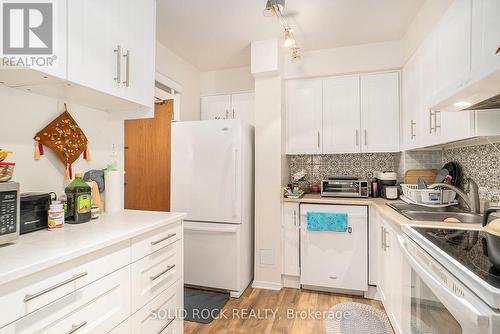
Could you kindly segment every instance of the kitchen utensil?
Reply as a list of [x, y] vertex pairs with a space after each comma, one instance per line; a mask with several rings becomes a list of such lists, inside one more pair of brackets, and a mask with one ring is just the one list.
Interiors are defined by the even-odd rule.
[[440, 170], [436, 176], [434, 182], [432, 183], [443, 183], [443, 182], [448, 175], [450, 175], [448, 170], [443, 168], [443, 169]]
[[439, 172], [435, 169], [411, 169], [406, 171], [405, 176], [404, 183], [407, 184], [416, 184], [418, 183], [418, 179], [419, 177], [426, 181], [429, 185], [430, 184], [434, 183], [435, 178], [438, 173]]
[[487, 254], [491, 262], [497, 270], [500, 270], [500, 218], [496, 218], [490, 221], [489, 220], [490, 215], [496, 212], [500, 212], [500, 207], [494, 207], [486, 210], [483, 217], [483, 229], [486, 234], [486, 242]]
[[418, 188], [421, 189], [427, 189], [427, 183], [423, 178], [419, 177], [418, 180]]
[[448, 170], [449, 175], [453, 178], [451, 184], [457, 187], [461, 188], [462, 178], [462, 169], [459, 163], [455, 162], [449, 162], [444, 165], [443, 168], [444, 169]]
[[454, 205], [458, 203], [455, 200], [456, 196], [456, 192], [448, 189], [419, 189], [419, 186], [416, 184], [401, 184], [403, 195], [402, 200], [408, 199], [412, 202], [416, 204], [423, 205]]

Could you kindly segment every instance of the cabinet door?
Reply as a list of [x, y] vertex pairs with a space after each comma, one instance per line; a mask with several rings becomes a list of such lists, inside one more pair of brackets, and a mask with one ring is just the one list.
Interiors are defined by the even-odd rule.
[[400, 125], [399, 116], [400, 107], [399, 86], [399, 72], [393, 72], [391, 73], [386, 73], [361, 76], [361, 122], [362, 152], [368, 153], [375, 152], [399, 152], [399, 139]]
[[420, 84], [421, 80], [419, 68], [419, 60], [418, 53], [415, 53], [410, 59], [404, 67], [402, 75], [403, 87], [402, 92], [403, 96], [402, 101], [403, 108], [402, 115], [402, 125], [401, 125], [403, 136], [402, 143], [405, 150], [414, 148], [418, 146], [420, 121], [418, 113], [421, 103], [421, 89]]
[[439, 23], [436, 30], [438, 37], [438, 90], [449, 90], [453, 91], [460, 88], [470, 73], [471, 45], [471, 0], [455, 0], [451, 5]]
[[385, 241], [387, 235], [385, 225], [381, 218], [377, 226], [379, 231], [377, 240], [378, 248], [378, 257], [377, 255], [378, 271], [377, 275], [378, 279], [378, 291], [380, 295], [382, 301], [387, 311], [389, 309], [388, 304], [390, 300], [390, 289], [389, 291], [391, 277], [388, 273], [390, 264], [389, 263], [389, 256], [387, 250]]
[[155, 0], [121, 0], [120, 34], [119, 42], [123, 44], [122, 67], [122, 86], [121, 94], [123, 98], [136, 102], [149, 107], [153, 108], [154, 99], [155, 63]]
[[250, 124], [254, 125], [254, 93], [240, 93], [231, 95], [232, 103], [231, 114], [231, 118], [240, 119]]
[[318, 79], [313, 80], [295, 80], [286, 82], [286, 105], [287, 127], [287, 153], [292, 154], [318, 154], [322, 152], [321, 138], [322, 120], [322, 81]]
[[123, 45], [119, 43], [120, 20], [120, 0], [114, 0], [104, 1], [100, 0], [67, 0], [68, 12], [68, 80], [87, 87], [116, 96], [120, 96], [121, 71], [122, 53], [116, 51], [120, 48], [123, 53]]
[[217, 95], [215, 96], [206, 96], [201, 98], [201, 119], [203, 120], [230, 119], [231, 101], [231, 95]]
[[498, 69], [500, 66], [500, 53], [496, 53], [500, 47], [500, 42], [499, 38], [500, 34], [500, 1], [496, 0], [474, 0], [472, 3], [472, 61], [472, 67], [475, 69], [485, 66], [492, 66], [492, 69]]
[[323, 153], [360, 153], [360, 147], [360, 85], [358, 76], [350, 76], [346, 77], [330, 78], [323, 81], [323, 145]]
[[300, 275], [299, 260], [299, 203], [283, 203], [282, 220], [283, 242], [283, 274], [296, 276]]

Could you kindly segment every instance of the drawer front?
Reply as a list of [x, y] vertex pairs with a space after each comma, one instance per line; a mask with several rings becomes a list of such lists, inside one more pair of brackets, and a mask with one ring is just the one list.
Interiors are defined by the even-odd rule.
[[132, 289], [132, 308], [133, 312], [145, 305], [156, 296], [182, 277], [182, 256], [183, 252], [182, 245], [182, 241], [177, 241], [145, 257], [131, 265]]
[[0, 327], [4, 326], [43, 307], [48, 305], [77, 290], [130, 263], [130, 245], [128, 241], [117, 244], [82, 257], [56, 266], [30, 276], [0, 286], [0, 308], [2, 312], [0, 319]]
[[131, 252], [132, 262], [136, 261], [182, 238], [183, 233], [182, 228], [182, 220], [177, 222], [157, 229], [132, 239]]
[[111, 334], [132, 334], [131, 329], [132, 331], [131, 324], [131, 318], [129, 317], [124, 321], [108, 333]]
[[130, 268], [126, 267], [107, 276], [75, 292], [60, 299], [54, 303], [43, 308], [1, 329], [0, 334], [65, 333], [92, 333], [99, 334], [108, 332], [129, 316], [130, 312]]
[[180, 280], [159, 295], [148, 304], [135, 313], [131, 318], [132, 333], [140, 333], [163, 334], [167, 333], [172, 334], [183, 334], [183, 323], [181, 310], [183, 306], [183, 282]]

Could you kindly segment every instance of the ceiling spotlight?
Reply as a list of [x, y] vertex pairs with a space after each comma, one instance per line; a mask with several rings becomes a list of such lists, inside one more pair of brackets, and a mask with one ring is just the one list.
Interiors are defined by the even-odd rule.
[[263, 11], [263, 15], [266, 17], [270, 17], [275, 16], [277, 15], [277, 11], [281, 12], [284, 10], [285, 4], [285, 0], [267, 0], [265, 9]]
[[294, 48], [296, 44], [295, 38], [294, 38], [292, 30], [288, 28], [289, 29], [285, 29], [284, 36], [285, 41], [284, 42], [284, 47], [289, 48]]

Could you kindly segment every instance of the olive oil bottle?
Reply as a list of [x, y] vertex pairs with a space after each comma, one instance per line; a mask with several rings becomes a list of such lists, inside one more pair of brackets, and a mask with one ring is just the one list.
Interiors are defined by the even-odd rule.
[[77, 173], [74, 180], [66, 187], [65, 191], [67, 198], [67, 203], [65, 215], [67, 223], [77, 224], [89, 222], [91, 219], [91, 210], [92, 204], [91, 187], [89, 186], [83, 181], [81, 173]]

